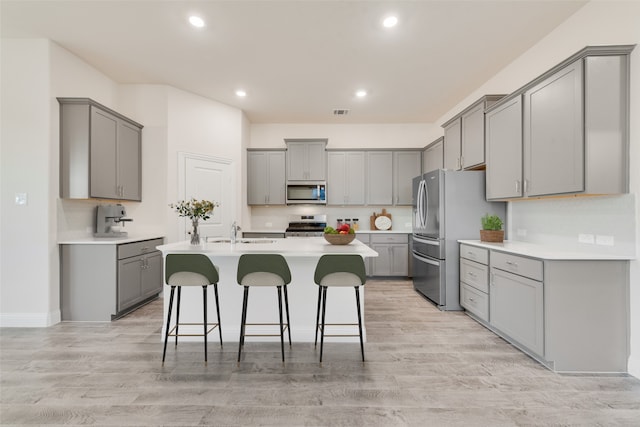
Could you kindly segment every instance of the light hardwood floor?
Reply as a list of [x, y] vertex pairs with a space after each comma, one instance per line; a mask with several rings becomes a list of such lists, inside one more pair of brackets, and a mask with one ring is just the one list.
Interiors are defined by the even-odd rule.
[[228, 342], [222, 351], [213, 335], [209, 348], [209, 364], [203, 364], [202, 343], [181, 343], [177, 349], [169, 345], [166, 364], [161, 366], [162, 305], [159, 299], [122, 319], [108, 323], [65, 322], [48, 328], [0, 329], [0, 425], [195, 425], [236, 426], [262, 425], [283, 426], [441, 426], [617, 426], [640, 426], [640, 380], [630, 376], [562, 375], [552, 373], [460, 312], [441, 312], [414, 292], [410, 282], [370, 280], [366, 286], [366, 364], [361, 362], [358, 344], [326, 343], [323, 366], [318, 366], [318, 355], [312, 344], [294, 342], [282, 366], [279, 343], [247, 342], [241, 365], [236, 366], [237, 343]]

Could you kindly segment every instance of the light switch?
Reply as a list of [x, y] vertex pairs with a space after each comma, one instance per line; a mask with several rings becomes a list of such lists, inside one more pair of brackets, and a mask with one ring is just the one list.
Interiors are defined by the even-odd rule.
[[15, 204], [23, 206], [23, 205], [27, 205], [28, 199], [27, 193], [15, 193]]

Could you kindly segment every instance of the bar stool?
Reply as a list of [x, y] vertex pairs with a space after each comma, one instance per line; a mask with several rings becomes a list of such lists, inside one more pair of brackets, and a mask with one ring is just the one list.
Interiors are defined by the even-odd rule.
[[[315, 345], [317, 345], [318, 329], [321, 333], [320, 362], [322, 364], [323, 350], [323, 345], [325, 334], [325, 325], [342, 326], [356, 325], [354, 324], [329, 324], [325, 323], [326, 304], [327, 292], [328, 287], [354, 287], [355, 291], [358, 319], [359, 335], [349, 334], [339, 334], [325, 335], [334, 337], [355, 336], [359, 336], [362, 356], [362, 361], [365, 361], [362, 326], [359, 287], [366, 283], [366, 275], [364, 261], [360, 255], [352, 254], [331, 254], [321, 256], [315, 269], [314, 280], [319, 287], [317, 308], [316, 325]], [[320, 312], [322, 309], [322, 321], [320, 325]]]
[[[244, 292], [242, 312], [238, 356], [238, 363], [240, 362], [242, 349], [245, 340], [245, 336], [278, 336], [271, 334], [246, 334], [246, 324], [248, 302], [249, 288], [253, 286], [270, 287], [277, 287], [279, 316], [279, 323], [282, 359], [283, 364], [285, 359], [284, 350], [284, 329], [288, 331], [289, 343], [291, 347], [291, 338], [289, 324], [289, 314], [287, 286], [291, 281], [291, 275], [289, 267], [284, 257], [278, 254], [244, 254], [239, 257], [237, 276], [237, 280], [238, 284], [244, 287]], [[283, 324], [282, 301], [282, 288], [284, 288], [284, 297], [287, 322]], [[273, 323], [252, 323], [248, 325], [276, 325]]]
[[[171, 288], [170, 298], [165, 333], [165, 338], [162, 362], [164, 363], [166, 354], [167, 344], [169, 336], [176, 336], [175, 342], [176, 348], [178, 343], [178, 336], [204, 336], [204, 358], [207, 363], [207, 335], [217, 327], [219, 331], [220, 343], [222, 347], [222, 335], [220, 323], [220, 315], [217, 283], [219, 279], [218, 269], [205, 254], [167, 254], [165, 261], [165, 281]], [[179, 323], [180, 311], [181, 289], [185, 286], [202, 286], [203, 292], [203, 323]], [[216, 308], [218, 323], [207, 323], [207, 289], [210, 284], [214, 286]], [[187, 325], [203, 325], [204, 329], [203, 334], [179, 334], [179, 327]], [[170, 330], [170, 325], [175, 288], [178, 288], [177, 296], [176, 319], [174, 327]]]

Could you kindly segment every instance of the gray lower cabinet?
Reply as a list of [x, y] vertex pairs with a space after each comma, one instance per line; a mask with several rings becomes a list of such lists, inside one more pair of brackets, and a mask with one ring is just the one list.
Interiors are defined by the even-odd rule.
[[490, 324], [495, 328], [525, 347], [539, 357], [544, 357], [544, 325], [543, 288], [542, 275], [533, 278], [511, 273], [500, 268], [516, 269], [525, 264], [535, 264], [542, 273], [542, 261], [493, 252], [492, 256], [490, 274]]
[[285, 196], [285, 186], [286, 182], [285, 167], [286, 163], [284, 150], [259, 150], [261, 151], [248, 150], [247, 155], [247, 204], [252, 205], [283, 205], [286, 203]]
[[60, 194], [61, 198], [80, 199], [94, 198], [141, 201], [141, 139], [142, 125], [88, 98], [58, 98], [60, 106], [60, 172], [61, 176]]
[[555, 260], [534, 258], [466, 244], [460, 244], [460, 284], [461, 304], [470, 316], [551, 369], [560, 372], [603, 372], [614, 373], [627, 372], [628, 345], [628, 278], [629, 262], [622, 260]]
[[413, 196], [412, 179], [421, 174], [422, 164], [421, 166], [422, 158], [420, 151], [395, 151], [393, 154], [393, 183], [394, 203], [396, 206], [403, 205], [411, 205]]
[[408, 276], [408, 264], [409, 252], [408, 235], [401, 233], [392, 233], [388, 234], [371, 234], [370, 239], [370, 247], [378, 253], [378, 257], [372, 259], [372, 276], [400, 276], [404, 277]]
[[147, 301], [154, 298], [162, 291], [163, 285], [161, 252], [156, 250], [156, 246], [163, 244], [163, 238], [119, 244], [61, 244], [61, 302], [62, 320], [77, 321], [110, 321], [131, 311]]
[[427, 146], [423, 153], [423, 159], [422, 163], [423, 167], [422, 172], [425, 173], [435, 170], [444, 168], [444, 137], [441, 137]]

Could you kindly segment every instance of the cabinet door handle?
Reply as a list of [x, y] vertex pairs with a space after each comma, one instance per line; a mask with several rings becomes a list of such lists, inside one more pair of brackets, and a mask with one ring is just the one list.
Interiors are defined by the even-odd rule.
[[460, 158], [460, 166], [458, 167], [463, 168], [464, 162], [464, 158], [462, 155]]
[[526, 194], [528, 194], [530, 190], [530, 188], [529, 183], [527, 179], [525, 179], [523, 185], [525, 195]]
[[520, 184], [519, 180], [516, 180], [515, 183], [515, 192], [518, 194], [520, 194]]

